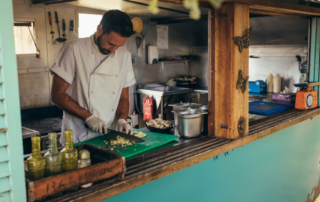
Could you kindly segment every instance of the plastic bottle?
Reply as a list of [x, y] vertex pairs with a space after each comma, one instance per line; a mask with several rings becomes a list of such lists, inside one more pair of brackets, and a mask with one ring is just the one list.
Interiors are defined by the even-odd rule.
[[62, 170], [63, 172], [68, 171], [76, 170], [78, 166], [78, 151], [74, 148], [73, 147], [73, 131], [71, 130], [66, 130], [65, 132], [64, 130], [65, 140], [65, 147], [61, 150], [62, 158]]
[[57, 149], [57, 134], [55, 133], [50, 133], [48, 134], [49, 142], [49, 146], [48, 151], [44, 156], [46, 160], [46, 164], [45, 175], [48, 176], [54, 175], [59, 173], [61, 172], [61, 168], [62, 160], [61, 154]]
[[33, 181], [38, 180], [44, 177], [45, 171], [45, 164], [46, 166], [45, 158], [41, 155], [40, 150], [40, 142], [41, 138], [39, 136], [35, 136], [31, 138], [32, 146], [32, 156], [27, 159], [28, 174], [28, 178]]
[[274, 76], [273, 81], [274, 81], [273, 84], [273, 93], [280, 93], [281, 89], [281, 78], [278, 73]]
[[274, 78], [272, 74], [270, 72], [269, 76], [268, 76], [266, 81], [267, 85], [267, 92], [273, 92], [273, 80]]

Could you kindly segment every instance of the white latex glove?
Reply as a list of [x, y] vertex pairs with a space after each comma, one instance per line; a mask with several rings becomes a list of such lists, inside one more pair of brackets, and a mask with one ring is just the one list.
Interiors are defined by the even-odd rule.
[[128, 124], [127, 124], [126, 120], [122, 119], [119, 119], [118, 122], [118, 129], [120, 132], [125, 131], [126, 135], [127, 134], [133, 135], [133, 131], [131, 126]]
[[98, 133], [102, 133], [107, 134], [108, 130], [107, 127], [104, 122], [100, 119], [93, 115], [91, 116], [85, 121], [86, 123], [92, 131]]

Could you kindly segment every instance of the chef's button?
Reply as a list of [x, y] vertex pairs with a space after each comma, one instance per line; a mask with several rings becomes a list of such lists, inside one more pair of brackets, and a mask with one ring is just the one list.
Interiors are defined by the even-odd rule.
[[117, 77], [117, 73], [115, 76]]
[[91, 91], [91, 94], [93, 94], [93, 91]]
[[92, 52], [92, 55], [94, 55], [94, 52]]
[[115, 94], [115, 92], [112, 93]]

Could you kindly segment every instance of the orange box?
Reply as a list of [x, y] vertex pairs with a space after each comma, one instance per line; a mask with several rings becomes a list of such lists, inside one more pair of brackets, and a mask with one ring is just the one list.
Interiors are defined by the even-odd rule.
[[295, 108], [299, 110], [306, 110], [310, 109], [315, 108], [318, 106], [318, 92], [315, 90], [311, 90], [311, 87], [307, 87], [307, 89], [305, 89], [301, 90], [296, 93], [296, 97]]

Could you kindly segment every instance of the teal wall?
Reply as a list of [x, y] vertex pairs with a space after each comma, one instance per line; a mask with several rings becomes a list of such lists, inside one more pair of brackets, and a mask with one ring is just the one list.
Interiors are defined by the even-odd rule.
[[123, 193], [106, 200], [103, 202], [124, 202], [128, 201], [147, 202], [168, 202], [172, 201], [195, 202], [211, 201], [224, 202], [302, 202], [306, 201], [308, 193], [318, 184], [319, 180], [320, 140], [320, 115], [310, 120], [310, 119], [288, 128], [253, 142], [231, 151], [226, 155], [220, 155], [217, 160], [210, 159], [198, 164]]
[[0, 3], [0, 129], [4, 132], [0, 132], [0, 202], [7, 202], [11, 201], [18, 202], [22, 202], [26, 201], [25, 182], [22, 145], [22, 137], [20, 117], [20, 105], [19, 101], [18, 78], [17, 65], [15, 52], [13, 32], [13, 15], [12, 0], [1, 0]]

